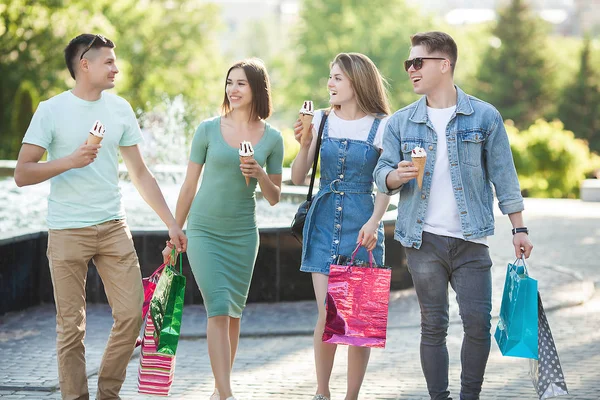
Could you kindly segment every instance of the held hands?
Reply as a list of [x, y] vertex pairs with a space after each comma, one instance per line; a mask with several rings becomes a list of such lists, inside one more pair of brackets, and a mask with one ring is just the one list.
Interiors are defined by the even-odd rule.
[[530, 256], [533, 246], [530, 240], [529, 241], [529, 236], [525, 233], [517, 233], [513, 235], [513, 243], [515, 250], [515, 254], [517, 258], [521, 258], [522, 253], [526, 259]]
[[69, 156], [71, 160], [72, 166], [74, 168], [81, 168], [86, 166], [92, 163], [96, 159], [98, 152], [102, 145], [100, 144], [88, 144], [84, 142], [84, 143]]
[[162, 251], [163, 259], [164, 263], [167, 263], [170, 257], [172, 248], [176, 249], [175, 250], [176, 257], [178, 254], [187, 250], [187, 238], [180, 227], [176, 224], [172, 224], [174, 225], [169, 226], [169, 235], [170, 239], [167, 243], [166, 248]]
[[312, 122], [309, 131], [308, 129], [307, 136], [303, 142], [302, 139], [302, 123], [299, 117], [295, 122], [294, 127], [294, 134], [296, 141], [302, 145], [304, 144], [305, 147], [310, 147], [311, 141], [312, 143], [312, 137], [313, 126]]
[[365, 223], [359, 232], [357, 240], [357, 244], [360, 243], [369, 251], [371, 251], [375, 249], [377, 243], [379, 223], [370, 220]]
[[244, 177], [256, 178], [257, 180], [266, 175], [266, 173], [264, 170], [257, 162], [254, 158], [246, 160], [240, 164], [240, 169]]
[[[165, 247], [162, 252], [163, 259], [163, 263], [167, 265], [170, 261], [171, 256], [172, 248], [173, 245], [169, 242], [171, 241], [167, 241], [167, 243]], [[175, 255], [177, 258], [178, 254], [177, 250], [175, 250], [175, 251]]]

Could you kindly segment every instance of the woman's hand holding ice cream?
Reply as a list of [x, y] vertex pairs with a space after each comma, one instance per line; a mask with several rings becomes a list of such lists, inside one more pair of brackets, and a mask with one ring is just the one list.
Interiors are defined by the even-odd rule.
[[[312, 142], [312, 138], [313, 124], [311, 123], [311, 127], [307, 135], [309, 136], [303, 135], [303, 124], [300, 118], [298, 118], [293, 126], [294, 130], [294, 135], [297, 142], [302, 146], [307, 148], [310, 147], [310, 143]], [[303, 141], [303, 136], [305, 137]]]
[[262, 167], [258, 164], [254, 158], [254, 151], [251, 142], [247, 141], [244, 141], [240, 143], [239, 157], [240, 161], [240, 168], [244, 176], [246, 181], [246, 185], [248, 186], [251, 178], [259, 179], [263, 176], [266, 176], [266, 173]]
[[268, 177], [265, 170], [264, 170], [253, 157], [244, 161], [240, 165], [240, 169], [247, 182], [249, 182], [250, 178], [255, 178], [259, 180], [264, 177]]
[[312, 121], [314, 117], [314, 110], [313, 101], [304, 101], [303, 105], [299, 111], [299, 120], [301, 124], [300, 144], [304, 147], [309, 147], [312, 140], [312, 130], [313, 126]]

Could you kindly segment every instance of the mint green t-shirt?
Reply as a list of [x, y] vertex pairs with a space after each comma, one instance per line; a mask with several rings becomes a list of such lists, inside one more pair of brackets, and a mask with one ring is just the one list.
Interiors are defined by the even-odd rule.
[[51, 188], [48, 200], [48, 214], [47, 221], [49, 229], [64, 229], [79, 228], [95, 225], [114, 219], [121, 219], [125, 217], [125, 213], [118, 184], [118, 154], [119, 146], [131, 146], [142, 142], [142, 135], [133, 110], [127, 101], [116, 95], [104, 92], [98, 101], [87, 101], [77, 97], [69, 90], [40, 103], [34, 115], [22, 143], [37, 145], [48, 150], [48, 161], [65, 157], [71, 154], [86, 141], [93, 124], [98, 119], [105, 127], [105, 135], [97, 157], [94, 162], [82, 168], [75, 168], [51, 178]]

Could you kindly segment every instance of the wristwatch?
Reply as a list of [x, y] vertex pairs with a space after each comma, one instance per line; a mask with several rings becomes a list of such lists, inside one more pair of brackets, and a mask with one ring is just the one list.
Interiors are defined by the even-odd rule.
[[513, 235], [517, 233], [523, 233], [528, 234], [529, 232], [527, 227], [517, 227], [519, 228], [514, 228], [512, 229], [512, 233]]

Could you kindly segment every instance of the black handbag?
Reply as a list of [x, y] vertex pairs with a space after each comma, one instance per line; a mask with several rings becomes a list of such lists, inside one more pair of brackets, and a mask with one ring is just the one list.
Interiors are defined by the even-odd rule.
[[302, 244], [303, 230], [305, 224], [306, 216], [311, 205], [312, 199], [312, 194], [320, 150], [321, 144], [321, 140], [325, 122], [328, 116], [328, 112], [325, 112], [321, 120], [318, 132], [316, 147], [310, 183], [306, 201], [303, 202], [299, 207], [295, 215], [291, 225], [291, 234]]

